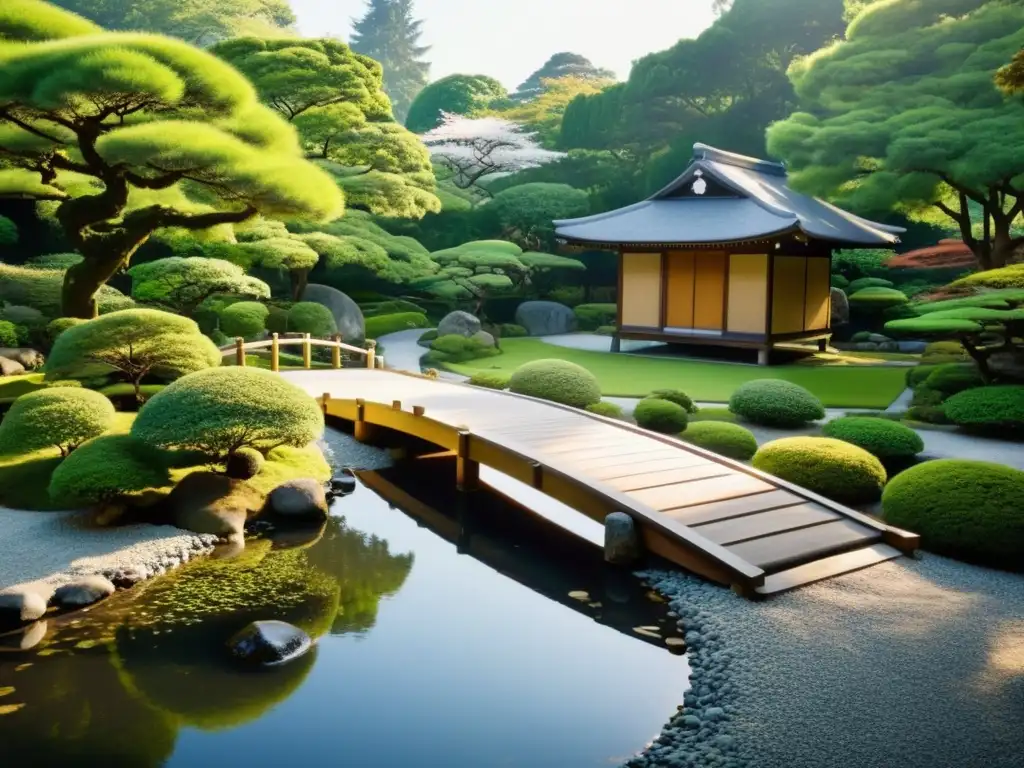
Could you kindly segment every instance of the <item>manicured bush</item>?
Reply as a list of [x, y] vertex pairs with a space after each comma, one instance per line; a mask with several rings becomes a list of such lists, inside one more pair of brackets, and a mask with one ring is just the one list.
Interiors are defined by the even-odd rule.
[[586, 369], [574, 363], [555, 359], [542, 359], [525, 364], [513, 373], [509, 383], [509, 389], [513, 392], [580, 408], [585, 408], [600, 401], [601, 391], [597, 378]]
[[[64, 269], [50, 269], [0, 264], [0, 302], [32, 307], [52, 318], [61, 315], [61, 298], [64, 276]], [[109, 286], [103, 286], [96, 295], [100, 314], [131, 308], [135, 303], [119, 291]]]
[[836, 419], [825, 425], [822, 431], [825, 436], [841, 440], [858, 446], [881, 459], [901, 459], [910, 458], [921, 452], [924, 448], [923, 440], [914, 430], [900, 423], [878, 418], [851, 416]]
[[422, 328], [429, 328], [433, 325], [424, 313], [405, 312], [395, 314], [366, 318], [365, 323], [365, 334], [367, 339], [376, 339], [382, 336], [406, 330]]
[[19, 337], [18, 328], [12, 322], [5, 320], [0, 320], [0, 346], [9, 347], [15, 347], [19, 346]]
[[692, 399], [685, 393], [679, 390], [669, 389], [659, 389], [650, 393], [647, 397], [671, 401], [680, 406], [689, 413], [696, 413], [698, 409], [694, 404]]
[[921, 358], [922, 364], [941, 364], [959, 362], [969, 362], [971, 357], [961, 343], [957, 341], [939, 341], [928, 344]]
[[150, 489], [163, 488], [171, 483], [166, 465], [159, 456], [127, 435], [104, 435], [89, 441], [68, 456], [54, 471], [50, 479], [49, 496], [56, 506], [70, 508], [86, 504], [97, 504]]
[[479, 372], [470, 377], [468, 383], [474, 386], [497, 390], [504, 390], [508, 387], [511, 375], [499, 372]]
[[786, 428], [801, 427], [807, 423], [824, 418], [825, 412], [821, 401], [805, 388], [787, 381], [772, 379], [760, 379], [745, 383], [735, 390], [729, 402], [729, 409], [742, 418], [756, 424]]
[[687, 429], [688, 417], [686, 409], [672, 401], [655, 398], [646, 398], [638, 403], [634, 411], [633, 415], [638, 425], [646, 429], [664, 434], [677, 435]]
[[970, 389], [950, 397], [944, 404], [945, 415], [955, 424], [969, 431], [989, 436], [1003, 438], [1014, 438], [1024, 436], [1024, 385], [1001, 385]]
[[247, 480], [256, 476], [263, 468], [265, 461], [263, 454], [253, 448], [241, 447], [227, 457], [225, 474], [236, 479]]
[[878, 501], [887, 478], [886, 470], [879, 459], [863, 449], [844, 441], [830, 438], [802, 437], [791, 437], [773, 441], [762, 446], [753, 457], [753, 467], [839, 502], [849, 504], [862, 504]]
[[737, 421], [737, 416], [726, 407], [705, 407], [699, 409], [694, 413], [690, 414], [689, 421], [692, 424], [697, 422], [712, 421], [733, 423]]
[[855, 343], [866, 342], [870, 341], [870, 338], [873, 334], [869, 331], [860, 331], [855, 333], [851, 336], [850, 341]]
[[520, 325], [512, 323], [508, 323], [500, 325], [500, 334], [502, 338], [520, 338], [529, 336], [528, 330], [524, 327]]
[[848, 283], [847, 289], [847, 293], [852, 294], [867, 288], [894, 288], [894, 282], [881, 278], [867, 277], [854, 280]]
[[909, 388], [914, 389], [922, 385], [936, 368], [936, 365], [926, 365], [921, 364], [907, 369], [906, 378], [906, 383]]
[[289, 310], [282, 307], [274, 306], [268, 306], [268, 315], [265, 322], [266, 330], [270, 333], [277, 333], [281, 335], [289, 332]]
[[840, 274], [831, 274], [831, 286], [840, 289], [845, 289], [849, 287], [850, 281], [844, 276]]
[[942, 406], [913, 406], [908, 409], [905, 415], [907, 420], [921, 423], [937, 425], [948, 425], [952, 423], [947, 416]]
[[54, 387], [23, 395], [17, 399], [0, 424], [0, 453], [30, 453], [44, 448], [57, 446], [64, 456], [83, 443], [106, 432], [112, 424], [115, 410], [110, 400], [102, 394], [87, 389], [68, 387]]
[[431, 344], [431, 351], [426, 355], [426, 359], [430, 362], [439, 364], [444, 363], [459, 363], [499, 355], [500, 351], [494, 347], [486, 344], [476, 338], [469, 338], [454, 334], [438, 337]]
[[368, 303], [360, 306], [365, 318], [382, 316], [402, 313], [408, 313], [427, 314], [425, 307], [407, 300], [401, 299], [390, 299], [381, 301]]
[[930, 407], [939, 406], [945, 401], [946, 395], [940, 391], [932, 389], [924, 384], [920, 384], [914, 391], [910, 406], [915, 407], [919, 406]]
[[223, 367], [201, 371], [178, 380], [153, 397], [141, 410], [132, 427], [132, 435], [141, 442], [158, 448], [196, 450], [216, 459], [224, 458], [244, 446], [264, 450], [279, 445], [304, 446], [321, 436], [324, 426], [323, 415], [316, 401], [303, 390], [276, 374], [267, 371], [236, 367]]
[[941, 392], [947, 396], [953, 395], [966, 390], [984, 386], [986, 382], [975, 365], [953, 363], [937, 366], [924, 381], [923, 386], [929, 389]]
[[331, 311], [324, 305], [312, 302], [302, 302], [295, 304], [288, 312], [288, 331], [296, 333], [308, 333], [315, 337], [326, 337], [337, 332], [337, 326], [335, 318]]
[[600, 327], [614, 324], [617, 320], [618, 312], [617, 305], [612, 303], [605, 304], [581, 304], [574, 309], [579, 329], [585, 331], [593, 331]]
[[593, 332], [597, 335], [606, 336], [613, 336], [618, 330], [617, 326], [611, 325], [597, 327], [598, 328]]
[[986, 565], [1024, 571], [1024, 472], [1007, 466], [988, 462], [953, 459], [943, 459], [923, 463], [900, 474], [888, 484], [882, 498], [884, 520], [890, 524], [921, 534], [923, 548], [937, 553]]
[[430, 347], [432, 342], [437, 339], [439, 335], [437, 329], [432, 329], [425, 332], [419, 337], [418, 342], [420, 346]]
[[751, 459], [758, 450], [758, 446], [755, 436], [747, 429], [734, 423], [710, 421], [691, 423], [683, 434], [682, 439], [700, 447], [732, 459], [744, 461]]
[[220, 329], [230, 337], [239, 337], [250, 339], [257, 337], [266, 330], [266, 322], [270, 313], [268, 308], [262, 303], [250, 301], [242, 301], [230, 305], [220, 313]]
[[52, 345], [61, 333], [68, 329], [87, 322], [86, 320], [80, 318], [62, 317], [51, 320], [46, 327], [46, 335]]
[[893, 288], [885, 287], [865, 287], [854, 291], [852, 286], [846, 291], [850, 293], [849, 302], [851, 307], [862, 311], [879, 312], [908, 303], [908, 297], [903, 293]]
[[614, 403], [605, 401], [601, 401], [587, 406], [585, 410], [591, 413], [598, 415], [621, 420], [625, 418], [624, 410], [618, 405]]

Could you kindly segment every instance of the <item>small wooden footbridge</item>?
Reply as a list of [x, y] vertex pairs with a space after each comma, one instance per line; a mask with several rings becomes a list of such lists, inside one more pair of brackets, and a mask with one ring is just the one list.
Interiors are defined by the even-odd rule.
[[376, 368], [370, 351], [345, 347], [348, 352], [365, 355], [368, 367], [321, 371], [295, 371], [285, 374], [320, 400], [328, 417], [353, 423], [357, 439], [370, 440], [391, 430], [452, 452], [457, 458], [459, 486], [469, 491], [478, 483], [479, 465], [487, 465], [522, 482], [601, 522], [610, 512], [626, 512], [636, 521], [647, 550], [749, 597], [770, 595], [915, 552], [920, 538], [786, 482], [671, 437], [655, 434], [622, 422], [533, 398]]

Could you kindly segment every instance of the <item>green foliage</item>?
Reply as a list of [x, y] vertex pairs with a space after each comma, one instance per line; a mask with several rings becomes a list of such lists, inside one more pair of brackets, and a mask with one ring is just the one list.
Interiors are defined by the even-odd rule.
[[670, 401], [680, 406], [689, 414], [696, 413], [698, 410], [693, 401], [687, 394], [679, 390], [671, 389], [658, 389], [650, 393], [649, 398], [653, 398]]
[[282, 307], [272, 305], [268, 307], [268, 314], [265, 322], [266, 330], [270, 333], [276, 333], [280, 335], [288, 332], [289, 328], [289, 310]]
[[894, 478], [886, 488], [882, 498], [884, 520], [893, 525], [921, 534], [923, 547], [937, 553], [989, 566], [1021, 570], [1024, 565], [1024, 506], [1019, 502], [1024, 496], [1024, 472], [995, 463], [954, 459], [944, 459], [924, 463], [909, 469]]
[[0, 8], [0, 39], [26, 41], [39, 41], [100, 33], [100, 28], [85, 19], [57, 8], [62, 3], [52, 5], [34, 0], [6, 0]]
[[601, 401], [601, 389], [596, 377], [583, 367], [571, 362], [554, 359], [545, 359], [527, 363], [514, 372], [509, 383], [509, 389], [513, 392], [580, 408], [584, 408]]
[[625, 420], [625, 414], [622, 408], [618, 405], [614, 403], [606, 401], [603, 401], [586, 406], [585, 410], [591, 413], [609, 418], [621, 420]]
[[830, 279], [832, 288], [833, 287], [846, 290], [850, 284], [850, 282], [847, 278], [840, 274], [832, 274]]
[[726, 407], [704, 407], [698, 409], [696, 413], [690, 414], [690, 424], [708, 421], [733, 423], [737, 421], [737, 416]]
[[366, 318], [375, 317], [399, 313], [406, 313], [408, 312], [426, 314], [426, 310], [423, 306], [407, 300], [401, 299], [393, 299], [384, 301], [369, 303], [363, 303], [359, 306]]
[[527, 329], [520, 325], [511, 323], [500, 324], [500, 336], [503, 338], [519, 338], [528, 337], [529, 333]]
[[[61, 315], [61, 292], [65, 271], [53, 268], [37, 268], [0, 264], [0, 301], [34, 308], [51, 318]], [[119, 291], [109, 286], [103, 286], [97, 295], [100, 314], [126, 309], [125, 302], [130, 306], [133, 302]]]
[[945, 394], [938, 390], [932, 389], [923, 384], [915, 389], [911, 402], [911, 406], [922, 406], [929, 407], [938, 406], [942, 404], [946, 398]]
[[87, 504], [98, 504], [151, 489], [163, 488], [171, 484], [167, 468], [163, 461], [128, 435], [104, 435], [89, 441], [73, 452], [53, 471], [49, 486], [49, 495], [52, 502], [60, 508], [71, 508]]
[[726, 457], [741, 461], [750, 460], [758, 450], [757, 440], [751, 431], [737, 424], [715, 421], [702, 421], [690, 424], [682, 436], [683, 440]]
[[906, 413], [906, 419], [910, 421], [936, 425], [948, 425], [952, 423], [945, 414], [944, 408], [940, 406], [911, 406]]
[[136, 265], [127, 271], [132, 281], [132, 298], [137, 301], [162, 305], [189, 313], [206, 299], [215, 294], [228, 294], [255, 299], [270, 299], [270, 288], [266, 283], [247, 275], [242, 267], [224, 260], [198, 257], [186, 258], [172, 257]]
[[577, 74], [567, 75], [545, 79], [540, 82], [540, 92], [536, 97], [523, 101], [500, 104], [491, 110], [490, 114], [522, 126], [528, 131], [535, 134], [542, 147], [549, 149], [558, 149], [565, 112], [576, 98], [596, 95], [614, 84], [614, 78], [588, 77]]
[[784, 428], [795, 428], [823, 418], [825, 414], [821, 401], [805, 388], [787, 381], [772, 379], [762, 379], [748, 382], [737, 388], [730, 399], [729, 406], [730, 411], [751, 423]]
[[421, 328], [430, 328], [432, 324], [425, 314], [418, 312], [405, 312], [395, 314], [366, 318], [365, 323], [366, 339], [377, 339], [383, 336], [405, 330]]
[[862, 448], [880, 459], [904, 459], [913, 457], [925, 449], [923, 441], [915, 431], [899, 423], [879, 418], [850, 416], [832, 420], [824, 426], [822, 432], [827, 437], [842, 440]]
[[957, 341], [936, 341], [928, 344], [922, 356], [922, 365], [933, 365], [954, 362], [968, 362], [971, 358], [961, 342]]
[[70, 387], [55, 387], [24, 395], [16, 400], [10, 410], [0, 423], [0, 453], [30, 453], [56, 445], [64, 456], [83, 443], [106, 432], [112, 425], [115, 412], [110, 400], [103, 395], [86, 389]]
[[0, 247], [11, 246], [17, 244], [19, 237], [18, 230], [14, 222], [4, 216], [0, 215]]
[[753, 467], [838, 502], [846, 504], [863, 504], [878, 501], [887, 479], [886, 470], [879, 460], [869, 452], [848, 442], [830, 438], [792, 437], [772, 441], [759, 448], [753, 459]]
[[423, 333], [418, 340], [418, 345], [423, 346], [430, 347], [431, 342], [437, 339], [439, 335], [437, 329], [432, 329]]
[[260, 336], [266, 329], [266, 321], [270, 313], [266, 305], [252, 301], [245, 301], [232, 304], [224, 309], [220, 314], [220, 330], [230, 337], [241, 337], [245, 339], [250, 339]]
[[288, 328], [290, 332], [308, 333], [316, 337], [324, 337], [329, 336], [337, 332], [337, 324], [334, 316], [328, 308], [321, 304], [309, 302], [302, 302], [295, 304], [288, 312]]
[[499, 192], [487, 206], [488, 213], [493, 215], [504, 233], [518, 243], [531, 248], [554, 248], [554, 221], [585, 216], [590, 212], [589, 196], [585, 191], [576, 189], [566, 184], [528, 183]]
[[416, 133], [425, 133], [441, 124], [441, 113], [447, 113], [474, 117], [489, 108], [493, 103], [507, 98], [508, 94], [503, 85], [493, 78], [482, 75], [468, 75], [454, 74], [436, 81], [422, 89], [412, 103], [405, 124], [408, 129]]
[[475, 374], [469, 378], [468, 383], [471, 385], [489, 389], [500, 390], [504, 390], [508, 388], [511, 376], [511, 374], [487, 372], [481, 372]]
[[999, 438], [1012, 438], [1024, 436], [1024, 386], [1014, 385], [1001, 385], [968, 389], [950, 397], [944, 404], [944, 412], [949, 419], [960, 427], [973, 432]]
[[581, 304], [575, 307], [574, 311], [579, 329], [583, 331], [595, 331], [600, 327], [613, 325], [617, 322], [618, 314], [617, 304], [607, 303], [609, 304]]
[[431, 342], [431, 351], [425, 356], [428, 361], [436, 364], [465, 362], [500, 355], [500, 351], [492, 346], [488, 345], [473, 337], [468, 338], [460, 335], [446, 335], [438, 338]]
[[258, 475], [265, 465], [265, 459], [262, 453], [252, 448], [243, 446], [229, 455], [226, 461], [225, 474], [230, 477], [242, 480], [248, 480]]
[[17, 326], [6, 320], [0, 320], [0, 346], [9, 347], [15, 347], [19, 346], [19, 335]]
[[859, 290], [849, 296], [850, 308], [871, 312], [879, 312], [905, 304], [910, 300], [903, 292], [892, 288], [878, 287], [867, 287]]
[[534, 72], [519, 87], [512, 97], [514, 101], [520, 102], [538, 99], [551, 87], [550, 83], [569, 77], [598, 82], [614, 80], [614, 72], [596, 67], [584, 56], [570, 52], [561, 52], [555, 54], [548, 59], [543, 66]]
[[146, 403], [132, 427], [132, 436], [144, 444], [164, 449], [197, 450], [213, 458], [225, 457], [243, 446], [263, 450], [282, 445], [303, 447], [320, 437], [324, 427], [323, 415], [315, 400], [302, 389], [271, 372], [237, 367], [223, 367], [197, 372], [174, 382]]
[[68, 318], [65, 317], [52, 320], [46, 327], [46, 335], [52, 345], [59, 335], [70, 328], [74, 327], [88, 321], [78, 318]]
[[936, 366], [924, 381], [923, 386], [929, 389], [941, 392], [947, 396], [953, 395], [966, 390], [983, 386], [987, 383], [981, 375], [977, 367], [971, 364], [951, 363]]
[[640, 427], [664, 434], [677, 435], [687, 429], [688, 418], [686, 409], [672, 401], [649, 397], [640, 401], [634, 409], [633, 417]]
[[868, 277], [852, 280], [848, 285], [847, 292], [852, 295], [865, 288], [894, 288], [894, 282], [882, 278]]
[[1009, 290], [1024, 290], [1024, 264], [1019, 263], [996, 269], [986, 270], [969, 275], [953, 282], [950, 287], [959, 288]]
[[77, 253], [51, 253], [33, 257], [27, 260], [24, 266], [39, 269], [54, 269], [64, 271], [73, 266], [82, 262], [82, 256]]

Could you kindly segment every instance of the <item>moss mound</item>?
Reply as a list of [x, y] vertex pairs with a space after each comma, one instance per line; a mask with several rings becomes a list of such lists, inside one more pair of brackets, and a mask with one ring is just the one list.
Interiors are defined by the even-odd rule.
[[928, 550], [977, 563], [1016, 570], [1024, 569], [1024, 472], [995, 463], [954, 459], [942, 459], [921, 464], [897, 475], [886, 488], [882, 498], [884, 519], [891, 524], [921, 534], [923, 546]]
[[432, 324], [425, 314], [418, 312], [402, 312], [365, 318], [365, 335], [367, 339], [376, 339], [389, 334], [411, 329], [430, 328]]
[[500, 390], [504, 390], [508, 387], [511, 375], [499, 372], [481, 372], [473, 375], [468, 382], [471, 385], [489, 389]]
[[848, 504], [874, 503], [880, 497], [888, 475], [880, 460], [863, 449], [844, 441], [831, 438], [793, 437], [773, 441], [761, 447], [753, 457], [753, 465], [758, 469], [836, 501]]
[[247, 480], [256, 476], [263, 468], [265, 461], [263, 454], [252, 448], [242, 447], [230, 455], [226, 462], [226, 475], [234, 479]]
[[50, 447], [58, 447], [63, 455], [81, 444], [106, 432], [113, 424], [115, 410], [110, 400], [100, 393], [77, 387], [53, 387], [24, 395], [16, 400], [8, 413], [0, 423], [0, 453], [13, 453], [26, 454]]
[[825, 436], [847, 442], [862, 448], [880, 459], [902, 459], [914, 457], [924, 449], [923, 439], [914, 430], [900, 423], [880, 418], [851, 416], [836, 419], [825, 425], [822, 431]]
[[49, 486], [49, 495], [54, 504], [63, 508], [73, 508], [80, 505], [100, 503], [152, 489], [160, 489], [169, 485], [171, 481], [165, 461], [155, 452], [150, 451], [127, 435], [105, 435], [89, 441], [71, 454], [53, 471]]
[[825, 417], [825, 411], [821, 401], [805, 388], [787, 381], [774, 379], [761, 379], [748, 382], [736, 389], [729, 401], [729, 410], [751, 423], [784, 428], [796, 428]]
[[751, 459], [758, 450], [758, 445], [755, 437], [751, 431], [739, 425], [725, 422], [706, 421], [690, 424], [682, 436], [683, 440], [726, 457], [743, 461]]
[[426, 358], [429, 362], [436, 364], [467, 362], [473, 360], [496, 356], [500, 354], [500, 350], [476, 337], [466, 337], [455, 334], [449, 334], [438, 338], [430, 343], [431, 351], [427, 353]]
[[693, 401], [686, 393], [679, 390], [671, 389], [659, 389], [652, 392], [648, 397], [673, 402], [686, 410], [688, 414], [696, 413], [698, 410]]
[[943, 406], [945, 414], [952, 422], [963, 428], [973, 432], [999, 438], [1018, 438], [1024, 436], [1024, 385], [1002, 385], [970, 389], [959, 393], [946, 400]]
[[625, 418], [624, 410], [615, 403], [602, 401], [588, 406], [587, 405], [586, 410], [591, 413], [602, 416], [621, 420]]
[[687, 428], [688, 416], [685, 408], [671, 401], [655, 398], [646, 398], [637, 405], [634, 411], [634, 418], [639, 426], [660, 433], [672, 435], [678, 435]]
[[528, 363], [520, 367], [512, 376], [509, 383], [509, 389], [513, 392], [580, 408], [585, 408], [600, 401], [601, 391], [597, 378], [583, 367], [571, 362], [554, 359], [544, 359]]
[[984, 386], [986, 383], [975, 365], [953, 363], [936, 366], [930, 373], [921, 385], [929, 389], [937, 391], [949, 396], [971, 389]]

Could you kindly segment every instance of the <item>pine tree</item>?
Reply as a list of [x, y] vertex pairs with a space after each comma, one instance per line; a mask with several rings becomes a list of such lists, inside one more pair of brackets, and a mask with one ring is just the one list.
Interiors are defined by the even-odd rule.
[[368, 7], [363, 17], [353, 21], [353, 32], [350, 43], [353, 50], [381, 62], [384, 70], [384, 89], [392, 101], [394, 114], [399, 123], [404, 123], [412, 102], [429, 81], [430, 62], [422, 60], [430, 48], [418, 45], [422, 30], [422, 20], [413, 19], [413, 0], [368, 0]]

